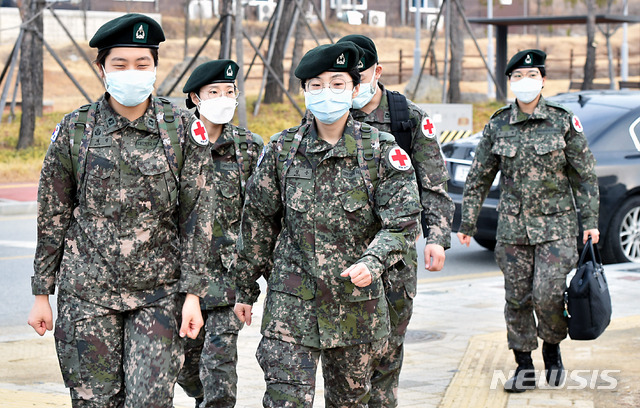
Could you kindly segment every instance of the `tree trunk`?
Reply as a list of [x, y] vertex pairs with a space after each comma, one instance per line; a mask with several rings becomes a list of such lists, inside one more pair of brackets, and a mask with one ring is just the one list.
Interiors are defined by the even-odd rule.
[[[295, 38], [292, 54], [292, 60], [289, 79], [288, 90], [293, 95], [297, 94], [301, 91], [299, 78], [298, 80], [294, 74], [295, 70], [299, 63], [303, 55], [304, 51], [305, 27], [304, 23], [300, 23], [300, 19], [305, 18], [304, 14], [300, 12], [299, 23], [296, 27], [294, 36]], [[306, 5], [306, 2], [302, 3]]]
[[34, 142], [35, 118], [42, 115], [43, 71], [43, 50], [42, 42], [32, 30], [43, 33], [42, 15], [40, 11], [45, 7], [45, 0], [25, 0], [22, 5], [21, 12], [23, 16], [23, 21], [28, 21], [35, 16], [39, 15], [25, 29], [20, 52], [20, 61], [19, 70], [21, 86], [22, 106], [21, 123], [17, 149], [23, 149], [32, 146]]
[[[288, 1], [283, 4], [284, 8], [282, 11], [281, 19], [277, 33], [271, 61], [271, 66], [279, 79], [284, 83], [284, 70], [283, 66], [284, 52], [284, 48], [286, 44], [286, 39], [296, 6], [294, 1]], [[264, 103], [266, 104], [283, 102], [283, 92], [275, 79], [269, 74], [266, 81]]]
[[[462, 75], [462, 62], [464, 55], [464, 30], [460, 29], [452, 29], [450, 32], [450, 47], [451, 55], [450, 62], [448, 95], [447, 99], [449, 103], [457, 103], [461, 102], [461, 98], [460, 83]], [[453, 12], [450, 19], [451, 27], [464, 27], [464, 23], [461, 14], [455, 10], [458, 8], [452, 8]], [[463, 3], [459, 2], [460, 6], [463, 7]]]
[[[229, 59], [231, 54], [232, 39], [231, 30], [232, 19], [230, 17], [226, 17], [221, 26], [219, 59]], [[233, 0], [223, 0], [221, 14], [221, 18], [226, 15], [233, 15]]]
[[595, 77], [596, 65], [596, 59], [595, 36], [596, 32], [595, 13], [595, 0], [585, 0], [587, 7], [587, 50], [586, 59], [584, 67], [584, 76], [581, 90], [591, 89]]

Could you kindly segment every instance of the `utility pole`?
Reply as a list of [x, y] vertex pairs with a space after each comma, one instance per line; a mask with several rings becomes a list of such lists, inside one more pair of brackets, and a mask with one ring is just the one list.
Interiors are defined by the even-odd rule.
[[238, 86], [240, 93], [238, 97], [238, 119], [239, 125], [246, 128], [247, 124], [246, 102], [245, 93], [244, 68], [243, 37], [242, 33], [243, 27], [243, 19], [244, 9], [241, 1], [236, 0], [235, 19], [235, 25], [234, 23], [236, 42], [236, 61], [239, 67], [237, 78]]
[[[493, 24], [488, 24], [487, 31], [487, 57], [488, 67], [491, 72], [495, 71], [494, 70], [494, 61], [495, 59], [494, 54], [493, 31]], [[495, 86], [492, 79], [491, 73], [487, 73], [487, 97], [490, 99], [495, 99]], [[493, 16], [493, 0], [487, 0], [487, 18], [492, 20]]]
[[415, 15], [415, 39], [414, 56], [413, 75], [416, 79], [419, 74], [421, 66], [420, 62], [421, 62], [420, 38], [421, 36], [421, 15], [420, 11], [421, 7], [421, 0], [416, 0]]
[[[622, 26], [623, 30], [623, 36], [621, 48], [621, 81], [628, 81], [628, 60], [629, 56], [628, 43], [628, 25], [625, 21]], [[624, 0], [623, 7], [623, 14], [625, 17], [628, 16], [628, 0]]]

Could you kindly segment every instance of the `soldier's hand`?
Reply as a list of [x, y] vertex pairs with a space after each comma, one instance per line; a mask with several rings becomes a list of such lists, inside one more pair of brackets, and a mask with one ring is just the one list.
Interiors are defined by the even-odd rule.
[[342, 272], [340, 276], [345, 277], [350, 277], [352, 283], [359, 287], [364, 287], [369, 285], [372, 281], [372, 277], [371, 273], [367, 267], [364, 263], [356, 263], [348, 268]]
[[28, 318], [28, 324], [42, 337], [47, 330], [53, 330], [53, 320], [51, 307], [49, 303], [49, 299], [48, 295], [36, 295], [35, 300]]
[[457, 236], [461, 244], [464, 245], [469, 246], [471, 241], [471, 236], [459, 232], [458, 231]]
[[187, 294], [182, 310], [182, 321], [179, 333], [180, 337], [184, 337], [186, 336], [192, 339], [196, 338], [201, 328], [203, 327], [204, 323], [200, 308], [199, 297], [193, 294]]
[[593, 244], [597, 244], [599, 242], [599, 238], [600, 234], [598, 229], [596, 228], [597, 229], [593, 229], [585, 230], [583, 233], [583, 244], [587, 244], [586, 243], [590, 235], [592, 238], [592, 242]]
[[240, 321], [247, 324], [249, 327], [251, 323], [252, 310], [252, 306], [247, 304], [240, 303], [236, 303], [234, 307], [234, 312]]
[[445, 252], [444, 248], [440, 245], [436, 244], [427, 244], [424, 250], [425, 268], [430, 271], [434, 271], [434, 272], [442, 270], [445, 260]]

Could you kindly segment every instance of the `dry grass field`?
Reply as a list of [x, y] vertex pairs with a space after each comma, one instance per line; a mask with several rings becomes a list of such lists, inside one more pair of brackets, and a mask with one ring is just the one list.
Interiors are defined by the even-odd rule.
[[[44, 51], [44, 98], [48, 113], [37, 122], [35, 147], [22, 152], [14, 152], [19, 128], [19, 118], [7, 124], [7, 115], [3, 115], [0, 133], [0, 178], [1, 182], [16, 181], [37, 181], [41, 161], [52, 130], [63, 115], [87, 102], [48, 52]], [[351, 33], [361, 33], [371, 36], [376, 43], [383, 68], [383, 81], [390, 89], [403, 91], [412, 65], [411, 57], [415, 46], [412, 28], [372, 28], [368, 26], [351, 26], [337, 22], [329, 27], [335, 38]], [[543, 94], [550, 95], [569, 90], [569, 57], [572, 49], [576, 56], [573, 66], [573, 80], [581, 81], [584, 61], [585, 37], [572, 35], [550, 37], [547, 33], [539, 37], [539, 46], [548, 53], [548, 77]], [[286, 100], [280, 105], [261, 105], [260, 114], [255, 117], [251, 113], [259, 91], [262, 66], [255, 66], [246, 85], [245, 94], [247, 99], [249, 127], [266, 138], [277, 131], [298, 123], [298, 114]], [[157, 71], [157, 88], [166, 79], [173, 67], [183, 61], [184, 55], [183, 23], [181, 19], [164, 17], [163, 24], [169, 40], [161, 45], [159, 65]], [[72, 44], [53, 45], [56, 52], [76, 79], [93, 99], [98, 98], [103, 91], [103, 85], [91, 71]], [[465, 56], [461, 89], [463, 93], [487, 94], [486, 74], [482, 69], [482, 62], [471, 39], [467, 38], [465, 42]], [[640, 24], [629, 26], [629, 47], [631, 80], [640, 81]], [[597, 42], [598, 48], [597, 82], [608, 83], [605, 38], [598, 32]], [[474, 103], [474, 129], [481, 129], [489, 116], [496, 108], [496, 102]], [[512, 54], [519, 50], [536, 47], [536, 35], [510, 35], [508, 55]], [[203, 27], [203, 37], [191, 37], [188, 43], [189, 55], [195, 55], [215, 21], [207, 21]], [[218, 39], [213, 37], [201, 55], [210, 59], [217, 58], [219, 47]], [[257, 44], [266, 23], [250, 23], [247, 28], [253, 35], [253, 41]], [[402, 83], [397, 83], [398, 60], [400, 49], [405, 57], [403, 63], [406, 72]], [[441, 73], [444, 53], [444, 39], [436, 41], [435, 51]], [[0, 62], [5, 64], [13, 44], [2, 44], [0, 48]], [[246, 39], [244, 45], [245, 64], [255, 55]], [[618, 31], [612, 39], [614, 50], [618, 50], [622, 40], [622, 30]], [[89, 48], [87, 42], [79, 42], [91, 60], [95, 57], [95, 50]], [[421, 48], [424, 54], [429, 40], [429, 34], [425, 30], [422, 35]], [[315, 33], [324, 43], [328, 41], [318, 25]], [[314, 40], [310, 38], [305, 41], [305, 50], [315, 46]], [[486, 53], [487, 40], [481, 37], [479, 44], [482, 50]], [[183, 81], [171, 96], [180, 97]], [[298, 94], [297, 101], [303, 106], [303, 98]], [[285, 72], [291, 62], [288, 58], [285, 62]], [[385, 71], [389, 80], [384, 81]], [[266, 45], [262, 48], [266, 55]]]

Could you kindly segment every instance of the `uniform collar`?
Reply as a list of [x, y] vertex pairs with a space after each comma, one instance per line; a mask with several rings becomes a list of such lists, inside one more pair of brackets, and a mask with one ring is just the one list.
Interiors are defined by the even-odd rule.
[[344, 131], [340, 139], [333, 146], [329, 143], [319, 138], [316, 130], [315, 122], [313, 122], [307, 131], [306, 136], [301, 144], [305, 146], [304, 151], [310, 153], [328, 152], [325, 157], [341, 157], [356, 156], [356, 148], [354, 136], [355, 130], [354, 126], [355, 122], [351, 115], [349, 115]]
[[159, 134], [159, 130], [157, 122], [157, 116], [159, 112], [156, 111], [156, 100], [152, 95], [148, 108], [142, 116], [133, 121], [130, 121], [113, 110], [109, 102], [110, 95], [106, 92], [99, 100], [102, 116], [103, 114], [102, 122], [106, 128], [106, 133], [111, 133], [122, 129], [128, 126], [143, 132], [154, 134]]
[[221, 155], [225, 154], [229, 146], [233, 144], [234, 138], [233, 129], [235, 128], [229, 124], [224, 124], [221, 134], [218, 138], [215, 143], [211, 144], [211, 150], [216, 151]]
[[549, 111], [548, 106], [545, 99], [541, 96], [532, 114], [530, 115], [522, 112], [515, 101], [510, 105], [512, 106], [509, 124], [514, 124], [524, 122], [528, 120], [543, 120], [549, 118]]

